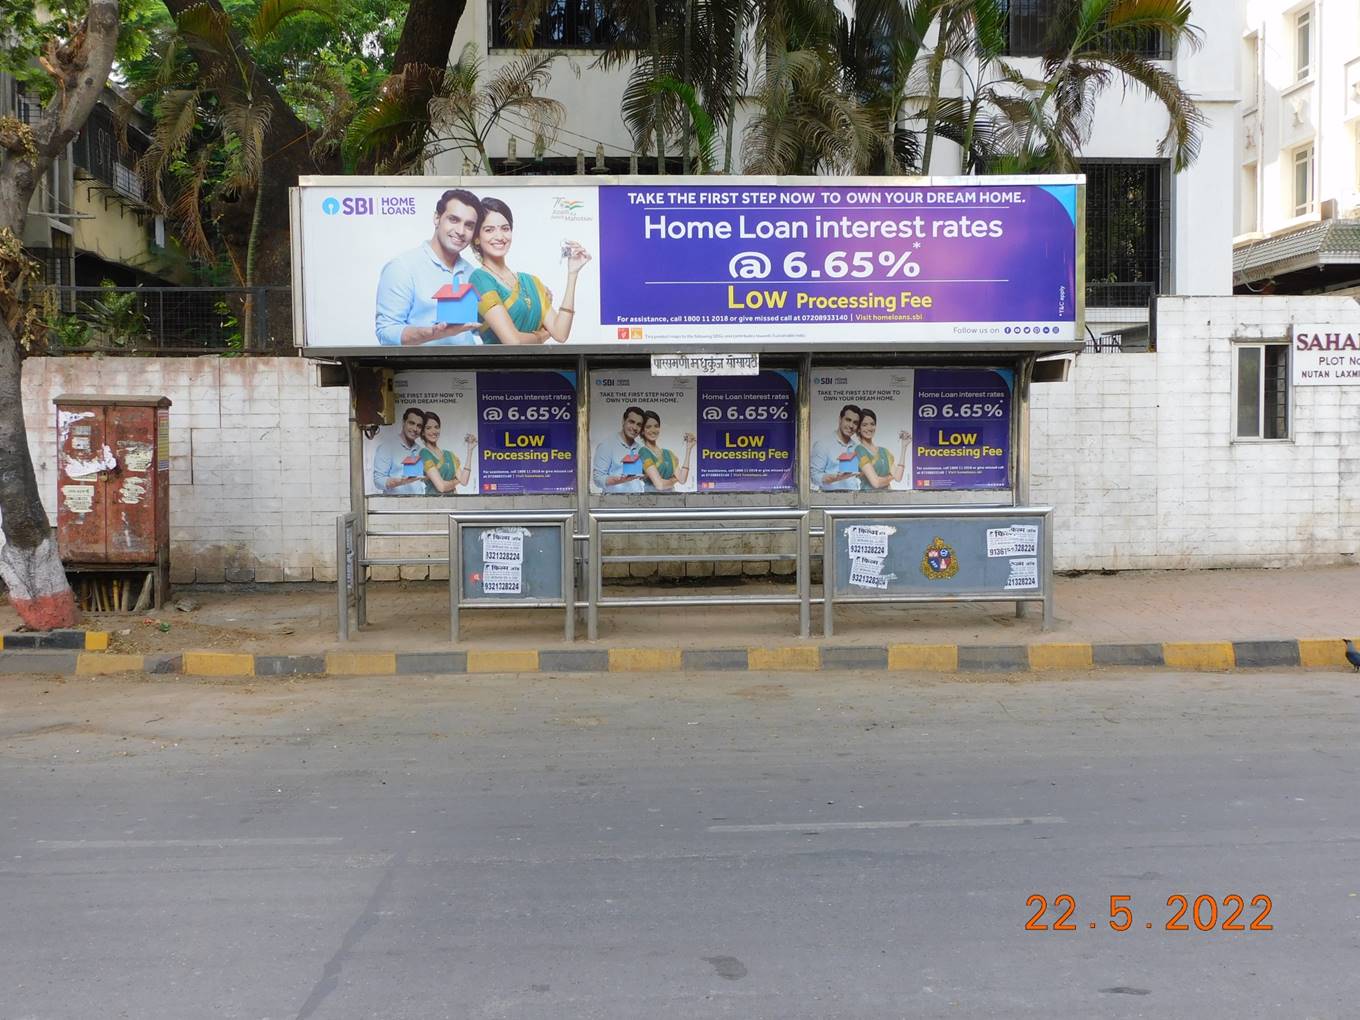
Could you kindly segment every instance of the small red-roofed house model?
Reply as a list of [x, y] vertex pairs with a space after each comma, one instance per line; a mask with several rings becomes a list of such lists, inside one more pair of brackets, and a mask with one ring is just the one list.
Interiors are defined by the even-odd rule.
[[474, 323], [478, 321], [478, 294], [468, 282], [455, 285], [446, 283], [433, 297], [437, 305], [436, 320], [437, 324], [455, 324]]

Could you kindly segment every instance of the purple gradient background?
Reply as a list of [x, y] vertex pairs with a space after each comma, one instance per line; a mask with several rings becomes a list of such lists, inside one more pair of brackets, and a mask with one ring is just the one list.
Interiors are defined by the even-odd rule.
[[[954, 323], [1075, 322], [1075, 225], [1060, 200], [1036, 185], [900, 187], [671, 187], [659, 183], [656, 187], [604, 186], [600, 188], [601, 280], [601, 322], [606, 325], [689, 315], [723, 316], [718, 322], [805, 322], [834, 327], [834, 322], [877, 321], [863, 318], [864, 310], [790, 310], [800, 288], [811, 294], [851, 296], [909, 291], [933, 296], [932, 309], [898, 309], [893, 321]], [[817, 210], [784, 204], [676, 207], [670, 200], [662, 207], [629, 204], [630, 193], [665, 192], [753, 194], [775, 192], [956, 192], [969, 189], [1021, 192], [1023, 202], [964, 209], [962, 204], [897, 203], [890, 208], [843, 204], [828, 209], [816, 200]], [[843, 280], [802, 288], [807, 279], [783, 283], [783, 257], [792, 250], [806, 251], [809, 267], [818, 267], [831, 250], [909, 253], [922, 266], [921, 276], [876, 283]], [[663, 213], [670, 221], [728, 220], [736, 233], [737, 216], [745, 213], [748, 224], [765, 213], [777, 211], [809, 224], [807, 239], [644, 239], [643, 217]], [[761, 251], [773, 262], [767, 280], [731, 280], [740, 295], [747, 288], [788, 288], [790, 306], [773, 318], [767, 310], [753, 312], [728, 308], [728, 283], [692, 282], [657, 287], [656, 281], [728, 281], [728, 260], [742, 251]], [[886, 221], [919, 215], [925, 219], [926, 239], [815, 238], [815, 217]], [[962, 216], [1002, 220], [1006, 235], [998, 239], [931, 239], [931, 222]], [[933, 284], [929, 280], [985, 278], [1006, 282]], [[1064, 310], [1059, 313], [1059, 291], [1066, 292]], [[876, 263], [875, 278], [887, 275]]]
[[[576, 486], [576, 398], [574, 373], [553, 371], [539, 372], [481, 372], [477, 372], [479, 481], [480, 495], [573, 494]], [[535, 450], [564, 450], [572, 452], [571, 459], [504, 461], [487, 459], [486, 452], [507, 450], [504, 439], [507, 432], [514, 436], [527, 433], [545, 435], [545, 444]], [[517, 406], [521, 413], [530, 406], [568, 407], [568, 417], [562, 420], [534, 421], [486, 420], [486, 411], [494, 406], [504, 413]]]
[[[788, 373], [763, 370], [758, 376], [730, 377], [700, 377], [697, 388], [698, 488], [700, 492], [783, 492], [793, 490], [797, 415], [796, 383]], [[758, 436], [763, 438], [762, 450], [783, 450], [788, 456], [775, 461], [717, 459], [709, 456], [710, 451], [722, 449], [726, 433], [732, 436]], [[750, 406], [784, 407], [788, 417], [779, 421], [726, 420], [727, 409], [734, 406], [742, 413]], [[715, 408], [724, 418], [716, 421], [705, 421], [705, 410]]]
[[[913, 480], [916, 489], [1004, 489], [1009, 487], [1011, 392], [1006, 376], [994, 370], [916, 369], [915, 374], [913, 441]], [[1002, 449], [1003, 455], [978, 458], [922, 458], [915, 455], [917, 447], [941, 449], [937, 434], [938, 430], [978, 432], [978, 444]], [[961, 418], [956, 412], [951, 416], [944, 416], [943, 407], [976, 402], [1001, 403], [1005, 412], [1000, 419]], [[920, 418], [922, 402], [929, 402], [942, 410], [935, 418]], [[976, 396], [964, 393], [982, 393]]]

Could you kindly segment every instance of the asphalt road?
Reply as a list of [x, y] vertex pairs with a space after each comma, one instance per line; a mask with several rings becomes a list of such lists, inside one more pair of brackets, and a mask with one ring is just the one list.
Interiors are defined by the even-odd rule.
[[[1360, 1012], [1359, 682], [1342, 674], [1118, 675], [969, 682], [870, 675], [502, 678], [206, 683], [179, 679], [0, 682], [0, 1018], [140, 1018], [1001, 1017], [1356, 1017]], [[1128, 931], [1111, 930], [1111, 896], [1129, 896]], [[1271, 931], [1224, 931], [1237, 894], [1245, 901], [1235, 923], [1272, 925]], [[1186, 897], [1185, 931], [1168, 931], [1177, 895]], [[1043, 895], [1045, 931], [1024, 930]], [[1051, 930], [1067, 903], [1072, 896], [1071, 931]]]

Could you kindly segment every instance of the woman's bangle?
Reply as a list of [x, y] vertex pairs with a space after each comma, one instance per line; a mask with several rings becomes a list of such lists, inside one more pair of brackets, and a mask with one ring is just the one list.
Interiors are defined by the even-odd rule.
[[565, 313], [574, 314], [574, 308], [569, 308], [564, 306], [559, 308], [559, 312]]

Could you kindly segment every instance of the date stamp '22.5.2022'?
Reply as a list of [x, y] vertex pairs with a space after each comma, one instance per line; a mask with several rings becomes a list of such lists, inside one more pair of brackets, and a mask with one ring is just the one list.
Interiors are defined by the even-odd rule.
[[[1138, 927], [1175, 933], [1192, 931], [1267, 932], [1275, 929], [1267, 920], [1273, 907], [1272, 899], [1264, 894], [1255, 894], [1248, 903], [1240, 894], [1230, 893], [1219, 898], [1208, 894], [1192, 896], [1177, 893], [1166, 897], [1166, 912], [1159, 911], [1155, 922], [1135, 917], [1131, 895], [1109, 895], [1108, 912], [1098, 920], [1088, 920], [1085, 925], [1089, 930], [1105, 926], [1116, 932], [1125, 932]], [[1029, 896], [1025, 904], [1034, 911], [1024, 925], [1024, 930], [1031, 932], [1075, 932], [1081, 930], [1083, 924], [1072, 919], [1079, 913], [1075, 897], [1063, 892], [1053, 897], [1051, 904], [1046, 896], [1037, 893]], [[1050, 925], [1044, 919], [1051, 909], [1056, 916]]]

